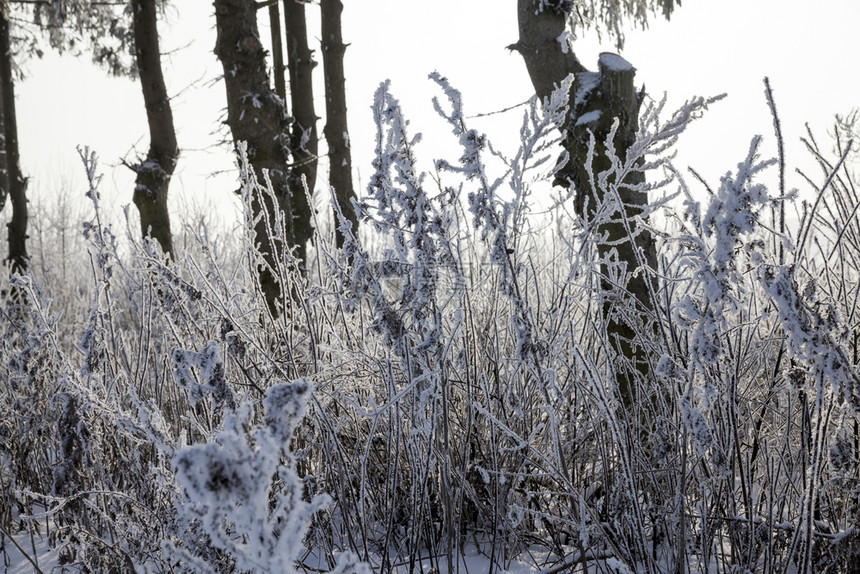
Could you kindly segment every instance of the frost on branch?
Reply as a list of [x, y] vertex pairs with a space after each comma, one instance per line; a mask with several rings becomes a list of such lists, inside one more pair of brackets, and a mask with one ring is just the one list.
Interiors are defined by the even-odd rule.
[[745, 265], [756, 257], [755, 250], [759, 244], [755, 239], [761, 209], [769, 202], [766, 187], [755, 181], [756, 175], [772, 164], [773, 160], [759, 161], [756, 155], [761, 138], [755, 137], [752, 142], [746, 160], [738, 165], [737, 173], [723, 176], [719, 190], [712, 197], [703, 214], [699, 203], [688, 197], [686, 218], [699, 228], [688, 234], [680, 234], [680, 242], [684, 247], [683, 259], [689, 267], [698, 285], [696, 289], [682, 299], [675, 311], [676, 318], [682, 322], [697, 325], [692, 337], [692, 356], [697, 367], [705, 368], [720, 357], [722, 346], [718, 334], [726, 330], [730, 321], [728, 315], [737, 312], [745, 294], [742, 277]]
[[[292, 383], [278, 383], [268, 389], [263, 400], [264, 424], [249, 429], [252, 407], [247, 403], [225, 417], [222, 429], [214, 440], [181, 448], [174, 459], [176, 477], [188, 502], [176, 504], [178, 511], [191, 523], [197, 523], [209, 538], [209, 543], [232, 558], [240, 571], [296, 573], [294, 564], [303, 548], [303, 536], [313, 515], [328, 504], [328, 497], [320, 497], [308, 503], [303, 499], [303, 484], [296, 472], [292, 453], [289, 446], [293, 431], [304, 416], [306, 402], [311, 393], [311, 384], [306, 380], [300, 379]], [[337, 572], [362, 571], [359, 563], [350, 555], [343, 555]], [[169, 548], [185, 559], [188, 549]]]
[[[217, 344], [211, 340], [200, 352], [181, 349], [175, 349], [172, 356], [174, 365], [174, 377], [178, 386], [187, 391], [189, 401], [192, 405], [205, 397], [207, 393], [211, 394], [217, 406], [235, 407], [235, 397], [231, 388], [227, 385], [224, 372], [224, 365], [221, 359]], [[199, 379], [195, 372], [199, 373]]]
[[762, 269], [760, 277], [761, 284], [775, 305], [781, 323], [786, 333], [789, 351], [794, 358], [806, 366], [815, 384], [826, 382], [830, 384], [834, 393], [842, 396], [855, 413], [860, 412], [860, 375], [838, 343], [844, 323], [834, 305], [815, 301], [815, 289], [813, 283], [802, 293], [792, 276], [791, 268], [781, 266]]
[[[350, 289], [357, 294], [369, 295], [374, 309], [374, 318], [370, 329], [385, 336], [392, 347], [399, 348], [407, 342], [410, 326], [417, 327], [413, 332], [420, 349], [433, 347], [437, 342], [439, 325], [433, 305], [441, 271], [458, 274], [450, 238], [455, 225], [446, 204], [452, 196], [448, 189], [438, 197], [430, 197], [425, 188], [426, 174], [418, 168], [414, 147], [420, 140], [420, 136], [410, 136], [407, 130], [408, 122], [404, 117], [399, 103], [389, 91], [389, 82], [383, 82], [376, 91], [373, 105], [374, 119], [377, 126], [374, 172], [367, 187], [366, 199], [355, 207], [358, 217], [373, 226], [390, 248], [384, 250], [379, 264], [368, 262], [363, 254], [356, 258]], [[379, 278], [399, 276], [402, 285], [394, 301], [386, 297]], [[359, 255], [347, 240], [347, 248]]]
[[757, 151], [761, 138], [757, 137], [752, 142], [746, 161], [738, 165], [738, 171], [735, 177], [723, 176], [717, 197], [713, 198], [702, 222], [704, 237], [715, 239], [709, 273], [715, 281], [708, 281], [707, 297], [713, 304], [721, 300], [728, 294], [728, 285], [739, 283], [736, 255], [743, 246], [742, 237], [751, 235], [756, 228], [760, 209], [769, 202], [766, 188], [763, 184], [753, 183], [754, 176], [769, 166], [775, 164], [775, 160], [756, 162]]

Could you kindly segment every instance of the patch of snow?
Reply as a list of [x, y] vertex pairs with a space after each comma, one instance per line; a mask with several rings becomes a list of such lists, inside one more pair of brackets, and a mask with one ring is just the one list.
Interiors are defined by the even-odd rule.
[[600, 66], [612, 71], [621, 72], [632, 70], [633, 66], [627, 61], [619, 55], [612, 53], [605, 52], [600, 54], [599, 61]]
[[[0, 533], [3, 543], [0, 552], [0, 559], [4, 567], [3, 574], [31, 574], [38, 571], [36, 567], [43, 572], [51, 572], [59, 563], [59, 550], [52, 548], [43, 532], [34, 532], [32, 536], [30, 532], [26, 531], [15, 533], [10, 537]], [[41, 530], [44, 525], [40, 525]]]
[[594, 89], [599, 85], [600, 79], [600, 74], [595, 72], [584, 72], [576, 75], [577, 87], [574, 106], [577, 106], [584, 102], [593, 89]]
[[572, 47], [572, 44], [574, 37], [572, 33], [566, 29], [555, 39], [561, 46], [562, 53], [566, 54], [570, 52]]
[[594, 110], [581, 115], [578, 117], [575, 125], [585, 125], [590, 124], [596, 122], [600, 118], [602, 114], [601, 110]]

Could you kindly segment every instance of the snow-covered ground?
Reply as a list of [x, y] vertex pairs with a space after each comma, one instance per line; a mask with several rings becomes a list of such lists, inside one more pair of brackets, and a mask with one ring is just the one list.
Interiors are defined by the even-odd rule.
[[51, 572], [54, 567], [58, 565], [58, 551], [50, 547], [46, 538], [40, 535], [31, 535], [27, 532], [22, 532], [11, 537], [3, 537], [3, 549], [6, 554], [1, 556], [4, 574], [29, 574], [41, 571], [47, 573]]

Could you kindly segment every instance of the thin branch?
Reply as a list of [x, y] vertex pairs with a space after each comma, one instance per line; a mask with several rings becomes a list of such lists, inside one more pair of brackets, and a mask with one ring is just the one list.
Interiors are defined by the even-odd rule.
[[527, 100], [514, 105], [497, 111], [475, 114], [476, 115], [465, 116], [465, 119], [469, 119], [485, 117], [501, 114], [510, 111], [528, 104], [530, 100]]
[[830, 185], [833, 179], [851, 151], [853, 140], [849, 140], [845, 151], [836, 165], [831, 171], [824, 184], [821, 188], [816, 200], [811, 209], [807, 225], [799, 242], [795, 254], [795, 261], [796, 263], [802, 252], [807, 238], [812, 225], [813, 216], [826, 190]]

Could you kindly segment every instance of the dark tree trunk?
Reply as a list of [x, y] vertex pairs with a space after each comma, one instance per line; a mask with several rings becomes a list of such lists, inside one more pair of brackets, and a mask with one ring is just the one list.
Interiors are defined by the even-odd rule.
[[[326, 122], [324, 133], [327, 142], [330, 167], [330, 185], [334, 189], [338, 204], [343, 214], [352, 224], [355, 230], [357, 223], [356, 215], [351, 199], [355, 196], [353, 187], [350, 146], [347, 123], [344, 66], [343, 60], [346, 47], [343, 42], [341, 28], [341, 15], [343, 8], [342, 0], [321, 0], [322, 47], [326, 104]], [[344, 238], [340, 231], [336, 231], [337, 246], [342, 247]]]
[[559, 40], [566, 28], [567, 14], [560, 8], [555, 9], [548, 6], [538, 12], [538, 0], [518, 0], [518, 18], [519, 42], [507, 47], [520, 53], [524, 60], [536, 94], [542, 100], [550, 96], [554, 90], [569, 75], [586, 71], [571, 50], [564, 51]]
[[173, 258], [174, 252], [167, 202], [170, 180], [174, 171], [179, 154], [170, 103], [163, 77], [160, 57], [155, 0], [132, 0], [134, 39], [137, 65], [146, 111], [150, 135], [150, 146], [146, 159], [132, 168], [137, 174], [133, 198], [140, 215], [142, 234], [157, 240], [164, 252]]
[[269, 4], [269, 17], [271, 32], [273, 68], [275, 91], [286, 105], [286, 86], [284, 73], [286, 69], [283, 56], [283, 48], [281, 38], [281, 27], [279, 5], [278, 0]]
[[0, 214], [4, 208], [8, 197], [7, 168], [7, 163], [5, 137], [5, 123], [3, 120], [3, 110], [2, 89], [0, 89]]
[[284, 0], [287, 53], [293, 121], [291, 128], [290, 145], [293, 163], [289, 173], [289, 182], [294, 219], [293, 223], [298, 257], [304, 262], [307, 244], [313, 234], [311, 209], [302, 180], [306, 181], [308, 191], [312, 194], [316, 181], [318, 144], [317, 121], [314, 105], [312, 79], [312, 71], [316, 64], [308, 44], [304, 3], [297, 0]]
[[26, 247], [28, 216], [26, 192], [27, 181], [21, 174], [19, 159], [18, 140], [13, 77], [10, 42], [10, 30], [9, 23], [4, 13], [0, 9], [0, 101], [2, 105], [3, 122], [5, 141], [7, 176], [7, 193], [12, 206], [12, 216], [8, 228], [8, 259], [13, 273], [25, 273], [29, 268], [29, 258]]
[[[632, 371], [616, 363], [619, 393], [625, 407], [647, 408], [646, 397], [639, 393], [636, 378], [647, 380], [650, 375], [649, 357], [641, 337], [651, 338], [655, 334], [649, 324], [654, 307], [651, 298], [650, 275], [648, 270], [632, 273], [644, 263], [651, 271], [657, 268], [656, 247], [649, 230], [636, 226], [634, 217], [640, 216], [647, 204], [647, 194], [636, 188], [645, 182], [644, 173], [635, 168], [620, 182], [609, 179], [605, 188], [591, 185], [587, 169], [589, 141], [594, 137], [594, 154], [591, 160], [593, 177], [612, 169], [605, 142], [617, 118], [618, 126], [613, 142], [616, 156], [624, 161], [628, 149], [635, 143], [641, 99], [634, 86], [635, 69], [618, 55], [605, 53], [600, 56], [597, 74], [585, 72], [577, 75], [577, 81], [572, 90], [577, 101], [583, 102], [574, 109], [563, 142], [570, 156], [569, 162], [559, 173], [559, 179], [576, 190], [575, 210], [587, 221], [594, 220], [594, 206], [613, 185], [616, 189], [624, 212], [615, 211], [607, 221], [597, 227], [597, 233], [607, 235], [607, 240], [598, 247], [600, 258], [617, 259], [629, 275], [626, 284], [613, 287], [608, 280], [609, 273], [604, 269], [603, 276], [604, 307], [603, 312], [609, 338], [615, 352], [633, 365]], [[632, 243], [624, 219], [636, 237]], [[589, 81], [595, 82], [595, 87], [588, 89]]]
[[[235, 143], [247, 142], [247, 153], [250, 164], [261, 179], [267, 169], [279, 205], [273, 205], [267, 195], [261, 204], [256, 197], [252, 206], [255, 216], [265, 211], [272, 215], [277, 207], [287, 214], [291, 214], [290, 199], [286, 168], [289, 151], [287, 145], [287, 124], [283, 102], [270, 88], [265, 58], [265, 51], [259, 37], [254, 0], [215, 0], [217, 35], [215, 53], [222, 62], [227, 99], [227, 120]], [[260, 266], [258, 270], [261, 286], [270, 311], [277, 316], [277, 302], [285, 303], [277, 277], [269, 268], [278, 269], [277, 262], [284, 246], [271, 243], [264, 219], [260, 218], [255, 226], [257, 246], [266, 264]], [[293, 242], [292, 220], [286, 216], [283, 241], [290, 247]]]
[[[615, 119], [620, 122], [613, 141], [616, 156], [623, 160], [636, 137], [641, 99], [634, 86], [635, 68], [617, 55], [605, 53], [600, 56], [598, 72], [587, 72], [569, 49], [565, 52], [558, 40], [565, 28], [567, 15], [563, 9], [547, 8], [536, 14], [537, 0], [518, 0], [520, 40], [511, 47], [522, 54], [536, 92], [543, 99], [571, 73], [576, 75], [569, 93], [570, 112], [563, 130], [563, 144], [569, 155], [568, 162], [557, 175], [556, 183], [573, 189], [576, 194], [575, 205], [577, 213], [587, 221], [594, 219], [594, 206], [603, 197], [597, 197], [615, 185], [621, 200], [623, 212], [617, 211], [596, 229], [597, 234], [607, 234], [608, 239], [598, 247], [601, 258], [612, 258], [625, 267], [628, 274], [626, 285], [611, 285], [605, 278], [602, 285], [605, 302], [603, 312], [609, 339], [615, 354], [634, 365], [632, 370], [626, 369], [616, 360], [617, 382], [622, 403], [628, 408], [642, 403], [635, 381], [650, 379], [650, 366], [641, 337], [650, 332], [649, 322], [653, 307], [647, 270], [633, 273], [643, 263], [653, 270], [657, 268], [655, 244], [649, 232], [633, 223], [634, 217], [641, 214], [647, 203], [647, 194], [635, 188], [644, 182], [644, 173], [634, 169], [620, 182], [610, 180], [605, 188], [592, 186], [587, 170], [589, 142], [593, 135], [595, 144], [592, 168], [594, 178], [612, 168], [605, 143]], [[632, 228], [636, 240], [631, 242], [625, 226], [625, 219]], [[607, 269], [603, 269], [604, 278], [608, 277]]]

